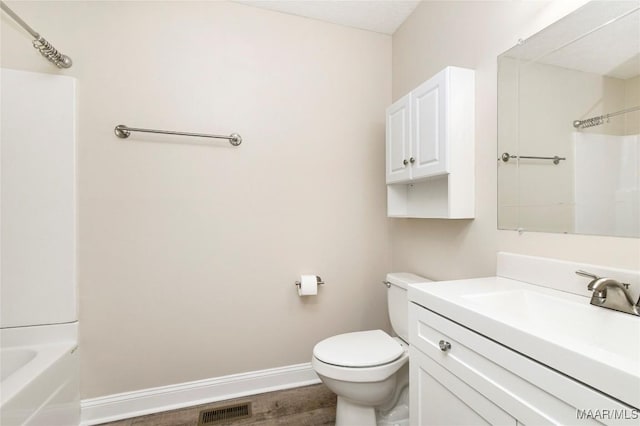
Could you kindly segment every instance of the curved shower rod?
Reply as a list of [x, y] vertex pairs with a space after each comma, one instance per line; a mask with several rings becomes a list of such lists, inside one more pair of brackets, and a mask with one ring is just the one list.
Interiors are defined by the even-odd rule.
[[0, 1], [0, 6], [3, 11], [9, 15], [9, 16], [34, 37], [32, 44], [45, 58], [54, 64], [59, 68], [69, 68], [72, 64], [72, 60], [67, 56], [63, 54], [53, 47], [49, 42], [26, 23], [2, 1]]
[[615, 112], [602, 115], [581, 120], [573, 120], [573, 127], [577, 129], [581, 129], [586, 128], [597, 126], [602, 124], [611, 117], [631, 112], [640, 110], [640, 106], [635, 106]]

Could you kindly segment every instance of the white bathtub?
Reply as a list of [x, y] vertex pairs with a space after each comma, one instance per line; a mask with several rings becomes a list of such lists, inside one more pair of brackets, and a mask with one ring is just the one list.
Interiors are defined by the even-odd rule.
[[77, 348], [77, 322], [68, 324], [8, 328], [0, 329], [0, 341], [1, 345], [0, 358], [0, 425], [5, 426], [21, 425], [64, 426], [78, 425], [80, 421], [79, 376], [79, 354]]

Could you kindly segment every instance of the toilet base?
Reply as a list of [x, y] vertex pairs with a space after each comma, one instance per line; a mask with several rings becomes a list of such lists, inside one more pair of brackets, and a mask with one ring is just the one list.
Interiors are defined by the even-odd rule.
[[392, 409], [384, 411], [376, 408], [376, 419], [377, 426], [410, 426], [409, 417], [410, 417], [409, 402], [409, 386], [407, 382], [400, 392], [398, 399]]
[[372, 425], [376, 425], [376, 416], [375, 407], [369, 406], [357, 405], [342, 397], [338, 396], [337, 400], [336, 417], [336, 426]]

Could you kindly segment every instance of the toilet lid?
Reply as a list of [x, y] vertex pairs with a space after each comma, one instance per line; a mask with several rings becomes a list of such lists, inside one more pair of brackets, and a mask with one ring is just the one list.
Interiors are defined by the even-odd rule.
[[403, 347], [395, 340], [382, 330], [370, 330], [372, 331], [355, 332], [338, 335], [328, 338], [320, 342], [314, 347], [313, 354], [317, 359], [323, 362], [334, 365], [348, 367], [367, 367], [381, 365], [395, 360], [403, 354]]

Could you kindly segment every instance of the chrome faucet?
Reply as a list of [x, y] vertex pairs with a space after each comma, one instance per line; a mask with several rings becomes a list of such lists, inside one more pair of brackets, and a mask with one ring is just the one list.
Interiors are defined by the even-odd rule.
[[592, 279], [587, 287], [593, 294], [590, 302], [592, 305], [610, 309], [638, 316], [640, 316], [640, 298], [635, 303], [629, 290], [629, 284], [623, 283], [611, 278], [603, 277], [599, 277], [596, 275], [579, 269], [575, 274]]

